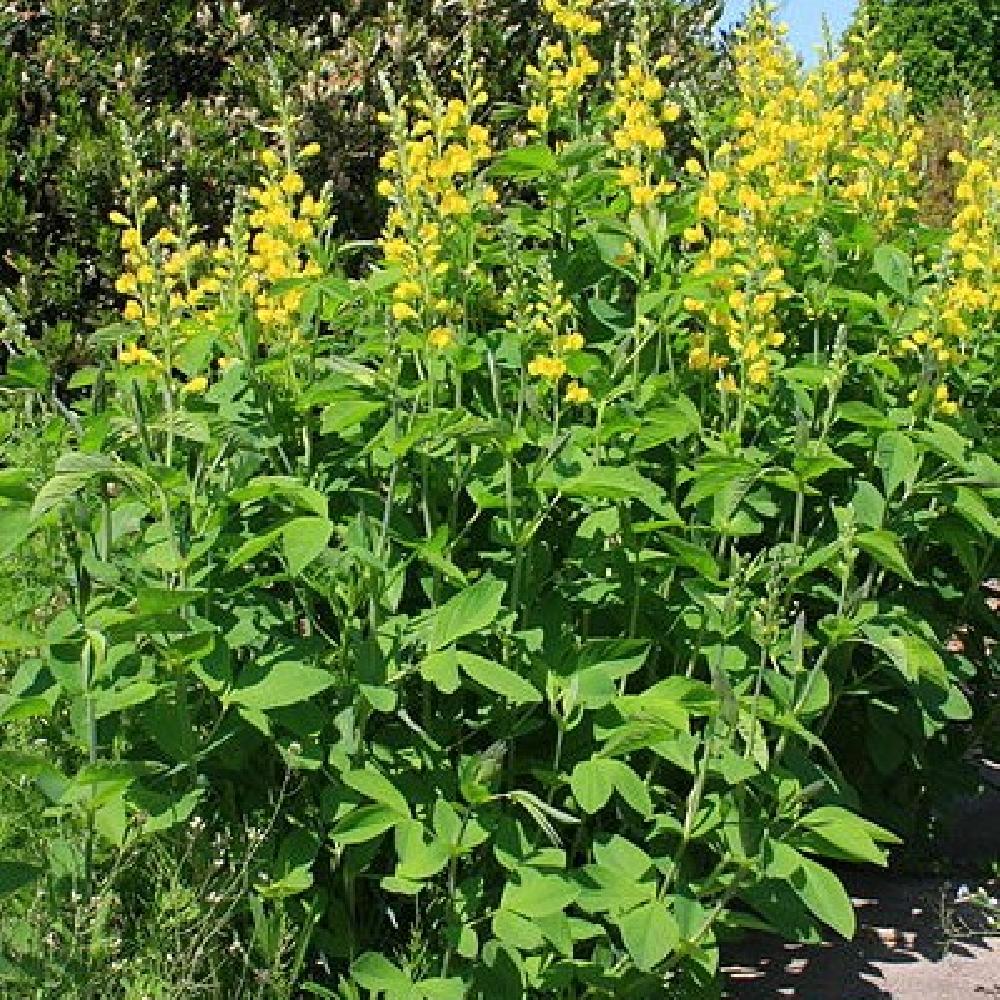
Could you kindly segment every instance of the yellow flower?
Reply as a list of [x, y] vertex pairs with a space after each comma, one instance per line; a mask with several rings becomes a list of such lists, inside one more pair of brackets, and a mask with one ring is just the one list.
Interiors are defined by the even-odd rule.
[[124, 295], [133, 294], [137, 291], [138, 286], [135, 273], [130, 272], [125, 272], [115, 281], [115, 288], [117, 292]]
[[300, 193], [304, 190], [304, 181], [300, 174], [294, 171], [289, 171], [283, 178], [281, 182], [281, 188], [287, 194], [292, 195], [296, 195]]
[[181, 395], [200, 394], [206, 391], [209, 385], [208, 379], [204, 376], [197, 376], [186, 383], [180, 388]]
[[416, 319], [418, 314], [412, 306], [405, 302], [401, 301], [396, 301], [392, 307], [392, 315], [397, 322], [404, 322]]
[[109, 215], [109, 220], [114, 224], [122, 227], [126, 227], [130, 226], [130, 220], [122, 213], [118, 211], [112, 211]]
[[299, 155], [303, 158], [309, 158], [314, 157], [320, 154], [321, 150], [320, 144], [317, 142], [312, 142], [303, 147]]
[[143, 311], [140, 303], [134, 300], [129, 300], [126, 304], [123, 311], [124, 318], [128, 321], [135, 321], [141, 319], [143, 315]]
[[582, 386], [575, 380], [572, 380], [567, 387], [565, 395], [566, 401], [572, 404], [584, 404], [590, 401], [591, 395], [589, 388]]
[[379, 195], [385, 198], [390, 198], [395, 192], [395, 186], [391, 180], [387, 179], [381, 179], [377, 186], [377, 191]]
[[540, 377], [554, 382], [559, 380], [566, 371], [566, 365], [561, 359], [542, 355], [538, 355], [528, 364], [528, 373], [534, 377]]
[[142, 207], [144, 211], [149, 212], [155, 210], [158, 206], [158, 199], [154, 195], [147, 198]]
[[708, 369], [711, 365], [711, 354], [706, 346], [699, 345], [691, 347], [688, 357], [688, 364], [691, 369], [696, 371]]
[[537, 127], [543, 127], [546, 123], [548, 119], [548, 110], [543, 106], [539, 104], [533, 104], [528, 108], [527, 115], [527, 120], [533, 125]]
[[128, 365], [136, 363], [140, 360], [140, 353], [137, 346], [134, 342], [119, 351], [119, 361], [121, 364]]
[[762, 358], [752, 362], [748, 367], [747, 374], [750, 383], [756, 385], [762, 385], [768, 380], [769, 372], [769, 362]]
[[447, 327], [439, 326], [431, 330], [428, 335], [428, 342], [432, 348], [443, 349], [449, 347], [453, 340], [452, 332]]
[[639, 185], [642, 179], [639, 169], [633, 165], [626, 165], [619, 170], [619, 181], [623, 186], [632, 187]]

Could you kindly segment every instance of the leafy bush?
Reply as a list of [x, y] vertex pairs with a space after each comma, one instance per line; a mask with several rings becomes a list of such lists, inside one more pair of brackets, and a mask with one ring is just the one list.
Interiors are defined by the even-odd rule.
[[[379, 194], [389, 206], [377, 264], [350, 278], [358, 247], [331, 239], [330, 195], [309, 190], [302, 174], [320, 153], [285, 122], [221, 242], [206, 240], [183, 201], [163, 211], [137, 168], [115, 218], [125, 256], [122, 319], [95, 337], [102, 360], [73, 378], [84, 399], [66, 419], [67, 449], [44, 482], [30, 466], [1, 473], [6, 541], [44, 538], [64, 584], [47, 630], [7, 630], [3, 645], [23, 653], [0, 717], [36, 724], [57, 749], [4, 751], [0, 768], [35, 783], [58, 822], [81, 833], [85, 885], [104, 853], [205, 815], [226, 829], [273, 809], [273, 837], [254, 859], [246, 919], [268, 907], [309, 944], [312, 995], [411, 997], [708, 997], [717, 991], [719, 941], [749, 926], [805, 941], [854, 932], [854, 910], [830, 863], [882, 863], [909, 818], [966, 751], [970, 685], [992, 668], [981, 637], [992, 627], [979, 586], [995, 569], [1000, 470], [996, 452], [998, 146], [970, 130], [950, 233], [926, 229], [917, 218], [922, 138], [891, 60], [875, 61], [860, 43], [805, 73], [759, 6], [737, 46], [734, 100], [718, 114], [677, 102], [659, 77], [668, 67], [640, 14], [606, 91], [590, 84], [608, 69], [595, 54], [601, 26], [586, 0], [545, 0], [551, 34], [526, 74], [521, 142], [497, 143], [485, 85], [475, 61], [462, 62], [450, 97], [425, 77], [417, 94], [389, 98]], [[5, 384], [27, 396], [45, 387], [36, 365], [19, 358]], [[676, 163], [667, 134], [691, 128], [697, 154]], [[959, 622], [975, 627], [962, 651], [948, 644]]]

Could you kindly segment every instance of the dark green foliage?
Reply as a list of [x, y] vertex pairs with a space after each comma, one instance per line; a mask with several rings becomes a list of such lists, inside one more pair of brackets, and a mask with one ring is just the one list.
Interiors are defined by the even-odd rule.
[[943, 98], [957, 94], [996, 89], [1000, 83], [1000, 2], [996, 0], [868, 0], [862, 6], [862, 17], [867, 13], [878, 31], [871, 35], [878, 50], [898, 52], [903, 58], [907, 80], [913, 91], [916, 105], [925, 109], [939, 104]]

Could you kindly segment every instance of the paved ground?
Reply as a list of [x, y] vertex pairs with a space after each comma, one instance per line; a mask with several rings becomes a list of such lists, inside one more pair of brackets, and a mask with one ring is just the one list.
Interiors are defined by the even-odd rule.
[[[959, 879], [898, 877], [892, 874], [863, 872], [844, 877], [858, 909], [859, 932], [854, 942], [833, 942], [820, 946], [793, 945], [756, 935], [741, 942], [724, 960], [730, 985], [727, 996], [736, 1000], [769, 1000], [778, 996], [811, 1000], [1000, 1000], [1000, 938], [974, 934], [951, 943], [944, 954], [943, 903], [953, 901]], [[1000, 859], [1000, 789], [967, 803], [947, 851], [958, 867], [975, 859]], [[973, 911], [949, 906], [948, 913], [974, 921]]]

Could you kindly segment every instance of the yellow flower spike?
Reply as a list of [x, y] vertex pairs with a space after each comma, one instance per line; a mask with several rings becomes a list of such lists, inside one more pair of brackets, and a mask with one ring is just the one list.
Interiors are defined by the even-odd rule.
[[197, 376], [181, 386], [180, 391], [181, 395], [190, 395], [203, 393], [208, 389], [209, 385], [208, 379], [204, 376]]

